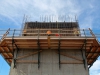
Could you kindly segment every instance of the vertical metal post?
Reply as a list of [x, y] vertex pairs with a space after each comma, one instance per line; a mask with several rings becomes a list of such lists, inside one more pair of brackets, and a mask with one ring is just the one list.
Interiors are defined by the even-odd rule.
[[59, 60], [59, 70], [61, 67], [61, 63], [60, 58], [61, 60], [60, 53], [60, 28], [59, 31], [59, 43], [58, 48]]
[[40, 67], [40, 51], [39, 53], [40, 49], [39, 37], [40, 33], [39, 35], [40, 31], [39, 29], [38, 31], [38, 70]]
[[12, 44], [13, 54], [13, 58], [14, 56], [14, 40], [15, 28], [13, 33], [12, 40]]
[[87, 40], [85, 30], [83, 29], [85, 37], [85, 58], [86, 56], [86, 44]]
[[[13, 53], [13, 57], [14, 59], [14, 54], [15, 56], [14, 51], [15, 53], [14, 44], [14, 40], [15, 28], [13, 33], [12, 40], [12, 45]], [[13, 68], [15, 68], [15, 58], [14, 60], [13, 58], [14, 66]]]
[[83, 52], [84, 62], [85, 70], [87, 66], [86, 54], [86, 44], [87, 40], [85, 30], [83, 29], [85, 37], [85, 41], [84, 44], [85, 48], [85, 52]]
[[[59, 48], [58, 50], [59, 58], [59, 70], [61, 66], [60, 64], [62, 64], [60, 62], [60, 47], [57, 48]], [[59, 41], [59, 46], [60, 46], [60, 42]]]
[[83, 48], [81, 51], [83, 60], [84, 66], [85, 69], [85, 60], [83, 54]]
[[[12, 38], [12, 45], [13, 51], [13, 55], [14, 61], [13, 59], [14, 65], [14, 69], [16, 66], [16, 60], [19, 49], [15, 43], [14, 39], [15, 29], [14, 30]], [[15, 51], [14, 46], [15, 44], [16, 49]]]

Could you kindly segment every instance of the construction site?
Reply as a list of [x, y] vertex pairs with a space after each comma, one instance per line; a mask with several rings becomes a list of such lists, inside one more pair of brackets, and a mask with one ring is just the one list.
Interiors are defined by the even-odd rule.
[[10, 28], [7, 30], [1, 30], [0, 32], [3, 32], [0, 40], [0, 52], [2, 56], [9, 65], [10, 67], [10, 71], [9, 75], [90, 75], [89, 72], [90, 67], [92, 66], [95, 61], [96, 61], [100, 54], [100, 44], [97, 38], [93, 32], [92, 29], [89, 28], [85, 29], [80, 29], [78, 22], [56, 22], [40, 22], [37, 21], [33, 22], [25, 22], [22, 30], [19, 29], [18, 31], [17, 29], [11, 30]]

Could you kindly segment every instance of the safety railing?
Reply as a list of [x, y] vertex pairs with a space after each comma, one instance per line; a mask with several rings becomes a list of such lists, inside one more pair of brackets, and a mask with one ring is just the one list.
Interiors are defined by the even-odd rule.
[[[10, 28], [5, 32], [5, 33], [0, 35], [0, 41], [1, 41], [9, 34]], [[1, 33], [1, 32], [0, 31], [0, 33]]]
[[4, 37], [2, 36], [8, 31], [6, 30], [0, 30], [0, 38], [2, 39], [3, 38], [4, 39], [6, 37], [13, 37], [11, 36], [18, 37], [39, 37], [37, 36], [41, 37], [44, 37], [50, 35], [48, 36], [55, 37], [73, 37], [73, 38], [77, 37], [75, 38], [80, 37], [91, 37], [95, 38], [98, 37], [94, 34], [93, 33], [91, 29], [83, 29], [75, 30], [61, 29], [25, 29], [23, 30], [9, 30], [9, 34], [5, 34], [7, 35]]

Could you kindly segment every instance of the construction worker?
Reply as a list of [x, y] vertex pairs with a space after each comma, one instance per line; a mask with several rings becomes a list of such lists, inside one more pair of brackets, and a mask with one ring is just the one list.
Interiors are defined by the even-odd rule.
[[47, 32], [48, 36], [50, 36], [51, 32], [49, 29]]
[[60, 36], [60, 34], [55, 34], [55, 36]]
[[26, 32], [28, 31], [24, 30], [23, 31], [24, 36], [26, 36]]
[[80, 33], [79, 32], [77, 29], [74, 29], [74, 32], [75, 36], [79, 36]]

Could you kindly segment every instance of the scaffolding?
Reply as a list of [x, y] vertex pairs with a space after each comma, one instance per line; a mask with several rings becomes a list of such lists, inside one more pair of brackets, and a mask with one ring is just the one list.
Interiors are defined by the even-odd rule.
[[[22, 35], [20, 35], [20, 31], [22, 30], [10, 30], [9, 28], [3, 36], [1, 33], [2, 37], [0, 41], [0, 52], [7, 62], [11, 65], [12, 60], [14, 59], [14, 65], [15, 63], [14, 67], [16, 67], [16, 62], [22, 62], [22, 61], [17, 61], [17, 54], [20, 49], [37, 49], [38, 51], [38, 69], [40, 66], [40, 50], [51, 49], [53, 49], [58, 50], [59, 58], [59, 67], [60, 69], [60, 64], [63, 63], [73, 63], [71, 62], [64, 62], [60, 60], [61, 50], [72, 50], [70, 49], [77, 50], [81, 50], [81, 52], [83, 52], [84, 49], [86, 52], [87, 64], [88, 62], [89, 67], [91, 67], [94, 62], [95, 62], [98, 57], [100, 53], [100, 47], [99, 43], [96, 38], [96, 37], [93, 33], [91, 29], [81, 29], [79, 30], [80, 32], [79, 36], [75, 36], [74, 31], [75, 30], [67, 30], [61, 29], [57, 28], [59, 29], [50, 29], [52, 33], [51, 33], [49, 37], [48, 36], [46, 32], [49, 30], [47, 29], [25, 29], [26, 31], [26, 33], [22, 33]], [[83, 59], [83, 63], [86, 64], [86, 61], [83, 55], [83, 53], [82, 55]], [[14, 51], [16, 51], [17, 52], [15, 56]], [[56, 34], [59, 34], [59, 36], [54, 35]], [[23, 62], [27, 62], [28, 61], [24, 61]], [[36, 62], [37, 61], [33, 62], [36, 63]], [[4, 33], [4, 30], [3, 31]]]

